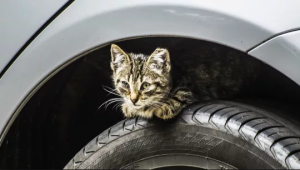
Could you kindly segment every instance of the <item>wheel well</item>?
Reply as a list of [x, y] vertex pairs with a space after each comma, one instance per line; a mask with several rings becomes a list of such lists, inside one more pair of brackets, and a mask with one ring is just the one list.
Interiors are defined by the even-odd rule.
[[[109, 96], [102, 86], [107, 86], [112, 87], [110, 63], [110, 53], [109, 46], [105, 46], [77, 60], [59, 72], [43, 85], [28, 102], [18, 116], [8, 132], [0, 149], [0, 168], [62, 168], [84, 145], [101, 132], [124, 118], [121, 112], [111, 105], [105, 110], [105, 108], [98, 109], [99, 105], [114, 96]], [[257, 101], [267, 101], [272, 108], [279, 106], [279, 109], [290, 108], [287, 112], [292, 113], [291, 107], [299, 100], [300, 89], [298, 85], [279, 72], [262, 62], [255, 85], [251, 88], [251, 92], [239, 99], [235, 98], [230, 100], [238, 100], [247, 102], [252, 100]], [[192, 50], [196, 46], [204, 45], [208, 47], [216, 46], [220, 48], [230, 49], [227, 47], [204, 41], [183, 38], [169, 37], [154, 37], [152, 38], [145, 38], [123, 41], [118, 44], [127, 51], [136, 52], [150, 53], [157, 47], [161, 47], [170, 48], [178, 42], [184, 42], [185, 46], [180, 48], [184, 50]], [[253, 58], [247, 55], [251, 60]], [[278, 105], [274, 103], [281, 103]]]

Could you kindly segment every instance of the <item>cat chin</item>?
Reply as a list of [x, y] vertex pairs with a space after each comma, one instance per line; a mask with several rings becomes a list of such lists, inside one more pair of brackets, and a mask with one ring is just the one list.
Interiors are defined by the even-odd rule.
[[141, 110], [145, 107], [143, 106], [133, 106], [132, 108], [136, 110]]
[[133, 110], [139, 110], [145, 107], [146, 106], [140, 105], [136, 106], [138, 105], [134, 105], [131, 103], [126, 103], [127, 106]]

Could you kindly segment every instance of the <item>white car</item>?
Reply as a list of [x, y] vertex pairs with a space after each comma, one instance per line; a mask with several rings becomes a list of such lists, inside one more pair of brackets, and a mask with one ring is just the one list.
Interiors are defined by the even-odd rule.
[[[300, 92], [300, 0], [250, 0], [246, 1], [234, 0], [223, 1], [211, 0], [142, 0], [29, 0], [1, 0], [0, 6], [0, 168], [52, 168], [81, 169], [85, 168], [122, 169], [164, 169], [175, 168], [198, 169], [227, 169], [252, 168], [275, 169], [279, 168], [296, 169], [300, 168], [300, 124], [299, 112]], [[113, 43], [121, 44], [122, 47], [143, 52], [146, 47], [167, 46], [179, 41], [184, 41], [194, 44], [217, 44], [227, 49], [238, 51], [263, 62], [265, 67], [260, 69], [259, 80], [253, 90], [252, 95], [242, 99], [233, 98], [228, 101], [207, 101], [197, 103], [186, 108], [179, 117], [171, 123], [136, 118], [123, 120], [121, 112], [112, 107], [98, 110], [98, 106], [109, 98], [102, 85], [111, 86], [111, 76], [108, 72], [110, 59], [109, 46]]]

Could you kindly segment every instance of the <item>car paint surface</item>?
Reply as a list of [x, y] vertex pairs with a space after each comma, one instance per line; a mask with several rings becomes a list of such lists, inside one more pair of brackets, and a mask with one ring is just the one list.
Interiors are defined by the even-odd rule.
[[[45, 78], [55, 74], [62, 65], [74, 59], [74, 57], [84, 53], [98, 46], [107, 44], [114, 41], [136, 37], [151, 36], [172, 36], [187, 37], [215, 42], [235, 48], [245, 52], [259, 44], [263, 41], [275, 35], [285, 31], [300, 28], [300, 16], [296, 15], [300, 8], [300, 1], [294, 0], [280, 0], [275, 2], [271, 0], [259, 1], [260, 0], [246, 1], [240, 1], [236, 0], [226, 1], [205, 1], [193, 0], [189, 1], [173, 0], [166, 0], [162, 1], [156, 0], [129, 0], [125, 1], [121, 0], [98, 0], [80, 1], [75, 1], [61, 14], [42, 32], [34, 40], [24, 51], [10, 67], [0, 80], [0, 106], [1, 110], [0, 121], [0, 130], [3, 132], [0, 141], [1, 142], [10, 125], [19, 112], [34, 93], [42, 84], [46, 82]], [[265, 63], [272, 63], [272, 58], [264, 57]], [[263, 57], [259, 55], [254, 55], [258, 58]]]
[[0, 73], [6, 65], [13, 57], [39, 28], [61, 7], [68, 1], [66, 0], [6, 0], [1, 0], [0, 3]]
[[295, 31], [282, 35], [278, 36], [262, 44], [256, 48], [250, 51], [249, 54], [267, 63], [278, 70], [283, 73], [298, 84], [300, 85], [300, 31]]

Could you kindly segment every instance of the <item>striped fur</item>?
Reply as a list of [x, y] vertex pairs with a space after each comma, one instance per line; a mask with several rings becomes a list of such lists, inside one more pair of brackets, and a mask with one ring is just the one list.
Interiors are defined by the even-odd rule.
[[119, 47], [113, 44], [111, 47], [111, 67], [113, 71], [113, 78], [116, 91], [123, 97], [124, 101], [122, 105], [122, 110], [126, 118], [127, 117], [133, 117], [137, 116], [145, 118], [152, 118], [154, 115], [162, 119], [170, 119], [177, 115], [186, 105], [193, 101], [192, 92], [182, 89], [171, 91], [172, 87], [171, 75], [170, 74], [171, 66], [169, 53], [167, 49], [158, 48], [150, 55], [126, 53]]

